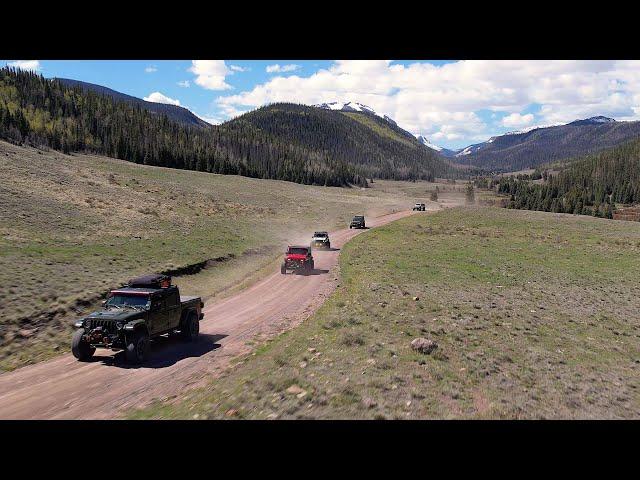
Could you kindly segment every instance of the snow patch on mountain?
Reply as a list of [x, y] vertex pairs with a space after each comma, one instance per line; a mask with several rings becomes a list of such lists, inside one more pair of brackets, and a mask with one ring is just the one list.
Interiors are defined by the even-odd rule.
[[[558, 126], [567, 125], [564, 123], [554, 123], [552, 124], [536, 125], [525, 128], [520, 130], [508, 132], [500, 136], [511, 135], [515, 135], [527, 133], [534, 130]], [[495, 136], [489, 140], [492, 141], [499, 136]]]
[[356, 102], [331, 102], [327, 103], [324, 103], [313, 105], [314, 107], [338, 111], [355, 112], [359, 112], [371, 114], [383, 119], [394, 126], [398, 127], [397, 123], [390, 117], [386, 115], [380, 114], [370, 107], [366, 105]]
[[613, 123], [617, 121], [615, 119], [603, 116], [596, 116], [585, 119], [575, 120], [567, 125], [592, 125], [596, 124]]
[[433, 144], [425, 137], [419, 134], [415, 134], [416, 139], [422, 144], [429, 148], [430, 148], [437, 151], [442, 151], [443, 148], [434, 144]]
[[380, 115], [371, 108], [363, 104], [356, 102], [328, 102], [330, 103], [325, 103], [313, 105], [313, 106], [330, 110], [347, 111], [364, 112], [373, 114], [382, 118], [387, 117]]

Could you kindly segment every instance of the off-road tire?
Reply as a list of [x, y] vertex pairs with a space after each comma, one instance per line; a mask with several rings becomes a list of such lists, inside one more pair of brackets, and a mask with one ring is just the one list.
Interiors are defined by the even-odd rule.
[[184, 341], [189, 342], [193, 342], [197, 341], [199, 334], [199, 322], [195, 313], [194, 312], [190, 312], [185, 319], [184, 324], [181, 330], [181, 335]]
[[72, 352], [75, 358], [81, 361], [85, 361], [91, 358], [97, 349], [86, 342], [81, 339], [84, 334], [84, 329], [78, 329], [74, 334], [72, 340]]
[[282, 264], [280, 270], [281, 274], [286, 274], [286, 268], [284, 264]]
[[312, 273], [314, 270], [315, 269], [314, 260], [311, 260], [311, 261], [308, 266], [308, 273]]
[[131, 339], [129, 339], [126, 348], [126, 358], [128, 363], [137, 364], [143, 363], [147, 356], [149, 349], [149, 344], [150, 342], [148, 333], [142, 329], [134, 333]]

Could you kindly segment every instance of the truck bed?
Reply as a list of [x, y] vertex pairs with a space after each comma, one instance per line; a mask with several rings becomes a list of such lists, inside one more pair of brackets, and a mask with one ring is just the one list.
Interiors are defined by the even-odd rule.
[[196, 296], [182, 296], [181, 294], [180, 299], [180, 301], [182, 305], [188, 304], [193, 302], [200, 301], [200, 297]]

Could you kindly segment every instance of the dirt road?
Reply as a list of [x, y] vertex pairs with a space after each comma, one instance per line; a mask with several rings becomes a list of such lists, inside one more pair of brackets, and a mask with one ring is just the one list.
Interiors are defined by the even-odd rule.
[[[316, 269], [312, 275], [281, 275], [279, 270], [234, 296], [206, 304], [200, 328], [201, 338], [196, 344], [184, 344], [178, 339], [161, 338], [153, 342], [149, 359], [144, 365], [135, 367], [126, 364], [121, 353], [114, 355], [110, 350], [98, 350], [91, 362], [79, 362], [69, 353], [52, 360], [0, 375], [0, 419], [64, 419], [83, 418], [100, 419], [117, 417], [124, 409], [142, 406], [155, 399], [169, 399], [190, 388], [203, 384], [229, 366], [230, 360], [251, 350], [253, 342], [276, 334], [298, 324], [314, 312], [333, 290], [337, 282], [336, 268], [339, 251], [343, 244], [362, 231], [346, 229], [330, 233], [333, 251], [314, 251]], [[414, 213], [404, 211], [366, 220], [369, 227], [376, 227]]]

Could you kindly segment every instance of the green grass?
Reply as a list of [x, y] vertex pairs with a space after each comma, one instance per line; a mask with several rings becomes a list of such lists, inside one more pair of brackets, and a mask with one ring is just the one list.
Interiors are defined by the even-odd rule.
[[[407, 218], [356, 237], [340, 252], [341, 286], [319, 311], [300, 326], [263, 345], [234, 368], [207, 387], [189, 392], [176, 403], [157, 403], [129, 414], [133, 418], [316, 418], [638, 418], [640, 414], [640, 316], [640, 299], [637, 275], [640, 270], [640, 224], [576, 216], [490, 208], [467, 207]], [[411, 340], [420, 336], [435, 340], [440, 347], [428, 356], [411, 351]], [[286, 391], [293, 384], [307, 392], [299, 397]]]
[[417, 145], [407, 138], [394, 131], [390, 128], [380, 124], [367, 115], [361, 113], [347, 112], [341, 112], [345, 115], [368, 127], [381, 136], [385, 137], [408, 146], [415, 146]]
[[93, 155], [66, 155], [52, 151], [44, 152], [0, 142], [0, 285], [0, 371], [32, 363], [69, 350], [71, 326], [74, 319], [96, 306], [101, 295], [135, 275], [181, 267], [210, 259], [234, 255], [233, 260], [219, 264], [194, 276], [175, 279], [185, 292], [209, 298], [251, 280], [251, 275], [268, 267], [290, 241], [307, 241], [314, 229], [330, 230], [347, 225], [353, 214], [377, 215], [409, 207], [415, 200], [413, 195], [426, 196], [427, 184], [399, 182], [375, 182], [370, 189], [315, 187], [291, 183], [145, 166]]

